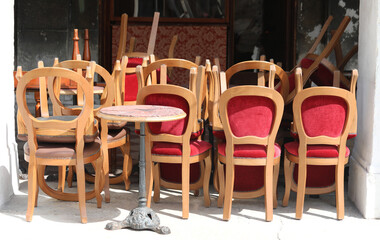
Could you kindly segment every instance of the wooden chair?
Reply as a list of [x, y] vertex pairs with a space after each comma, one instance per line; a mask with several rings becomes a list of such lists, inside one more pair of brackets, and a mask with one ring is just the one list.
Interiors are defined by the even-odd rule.
[[[109, 129], [107, 139], [108, 144], [107, 149], [110, 150], [118, 148], [120, 149], [123, 155], [123, 170], [120, 175], [109, 179], [109, 159], [104, 159], [104, 169], [106, 176], [106, 202], [109, 202], [108, 184], [117, 184], [124, 181], [126, 191], [130, 186], [129, 176], [132, 169], [132, 162], [130, 158], [130, 139], [129, 130], [124, 122], [109, 121], [108, 128]], [[94, 74], [96, 74], [105, 81], [105, 87], [100, 100], [100, 105], [95, 105], [93, 116], [99, 121], [96, 117], [97, 112], [102, 108], [117, 104], [118, 103], [115, 99], [115, 91], [118, 79], [120, 78], [121, 70], [119, 61], [116, 62], [113, 74], [112, 75], [104, 68], [94, 62], [79, 60], [67, 60], [69, 61], [56, 62], [54, 66], [80, 71], [91, 65], [94, 70], [93, 73], [93, 77], [90, 82], [93, 83]], [[52, 102], [55, 115], [76, 115], [81, 108], [82, 98], [79, 94], [78, 90], [77, 100], [78, 98], [78, 106], [64, 106], [59, 100], [59, 95], [56, 94], [56, 100]], [[70, 168], [68, 178], [69, 188], [72, 183], [72, 172]], [[90, 182], [94, 182], [94, 177], [86, 173], [86, 180]], [[59, 88], [59, 84], [56, 88]]]
[[338, 44], [343, 33], [351, 19], [347, 16], [344, 17], [339, 26], [336, 30], [335, 33], [320, 54], [314, 54], [315, 51], [327, 30], [333, 18], [331, 15], [326, 21], [319, 35], [315, 41], [313, 45], [302, 60], [288, 73], [289, 79], [289, 94], [285, 102], [286, 105], [291, 102], [296, 95], [295, 86], [295, 72], [296, 68], [301, 67], [302, 69], [302, 74], [303, 86], [305, 85], [312, 75], [319, 67], [323, 59], [326, 59]]
[[[175, 68], [185, 70], [189, 70], [189, 89], [196, 95], [197, 101], [197, 121], [195, 121], [191, 135], [192, 140], [198, 139], [200, 140], [204, 131], [204, 124], [206, 120], [207, 100], [206, 92], [204, 90], [206, 87], [205, 69], [203, 66], [199, 67], [194, 63], [188, 60], [172, 58], [167, 58], [169, 59], [153, 60], [146, 68], [138, 67], [137, 74], [140, 84], [146, 86], [146, 85], [167, 84], [166, 80], [168, 79], [167, 72], [168, 68]], [[155, 175], [160, 175], [160, 185], [166, 188], [170, 188], [181, 189], [181, 180], [177, 175], [172, 173], [180, 170], [180, 165], [158, 164], [158, 167], [154, 169], [155, 171]], [[192, 171], [195, 172], [194, 178], [199, 180], [195, 182], [191, 182], [191, 189], [195, 189], [195, 195], [199, 194], [198, 189], [202, 186], [201, 175], [204, 175], [204, 170], [200, 164], [196, 163], [191, 166]], [[154, 201], [159, 201], [160, 195], [159, 190], [155, 190], [154, 197]], [[137, 135], [139, 133], [139, 126], [137, 123], [136, 128]]]
[[[162, 182], [158, 168], [160, 164], [173, 165], [179, 165], [180, 167], [177, 171], [173, 172], [177, 178], [181, 179], [181, 184], [172, 185], [167, 187], [174, 188], [179, 187], [182, 191], [182, 218], [188, 219], [189, 215], [189, 190], [194, 189], [199, 189], [198, 184], [189, 184], [192, 182], [200, 182], [203, 186], [205, 206], [210, 206], [209, 185], [209, 181], [211, 169], [210, 153], [211, 145], [207, 142], [195, 139], [191, 141], [191, 134], [194, 124], [197, 120], [197, 106], [196, 97], [194, 93], [187, 89], [179, 86], [161, 84], [146, 86], [138, 93], [137, 104], [163, 105], [168, 106], [178, 107], [182, 109], [187, 113], [187, 117], [181, 120], [159, 123], [150, 123], [146, 125], [146, 157], [147, 165], [146, 169], [147, 175], [147, 206], [150, 207], [153, 182], [155, 187], [155, 196], [159, 193]], [[204, 175], [198, 175], [201, 179], [194, 179], [194, 172], [192, 167], [195, 163], [199, 163], [204, 170]], [[153, 171], [154, 167], [157, 170]]]
[[[82, 223], [87, 223], [85, 200], [96, 197], [98, 207], [101, 207], [102, 198], [100, 194], [101, 188], [101, 171], [102, 167], [101, 148], [100, 140], [95, 138], [89, 139], [85, 137], [86, 129], [94, 123], [88, 120], [93, 112], [93, 96], [89, 82], [91, 69], [87, 67], [87, 80], [77, 73], [66, 69], [53, 67], [47, 68], [40, 68], [32, 70], [22, 76], [21, 66], [19, 67], [17, 77], [19, 81], [16, 93], [17, 102], [21, 118], [25, 124], [28, 139], [24, 146], [24, 152], [25, 160], [29, 162], [28, 177], [28, 207], [26, 217], [26, 221], [31, 221], [35, 206], [37, 206], [38, 188], [39, 187], [50, 196], [61, 200], [72, 201], [79, 201], [80, 214]], [[28, 83], [34, 79], [39, 78], [41, 83], [46, 84], [46, 77], [48, 77], [47, 82], [49, 90], [53, 91], [53, 82], [56, 77], [66, 78], [76, 82], [83, 91], [85, 103], [81, 111], [80, 115], [67, 117], [47, 117], [35, 118], [29, 111], [26, 102], [26, 88]], [[77, 173], [77, 183], [78, 193], [66, 193], [54, 190], [47, 186], [45, 180], [39, 177], [37, 182], [37, 173], [41, 173], [44, 169], [46, 165], [59, 166], [64, 166], [71, 165], [76, 167]], [[90, 192], [86, 194], [85, 185], [84, 164], [95, 162], [98, 170], [100, 171], [96, 171], [94, 191]]]
[[[302, 85], [301, 68], [296, 70], [297, 87], [298, 92], [293, 103], [294, 122], [297, 130], [299, 140], [285, 144], [284, 170], [285, 176], [285, 193], [283, 201], [283, 206], [287, 206], [291, 189], [297, 192], [296, 215], [297, 220], [302, 218], [305, 194], [321, 194], [335, 191], [336, 195], [337, 219], [344, 219], [344, 165], [348, 162], [349, 150], [346, 146], [348, 135], [356, 114], [356, 102], [354, 94], [344, 89], [333, 87], [313, 87], [301, 91]], [[325, 172], [321, 173], [321, 168], [325, 168]]]
[[[229, 220], [231, 214], [232, 198], [253, 198], [265, 195], [266, 220], [270, 222], [273, 218], [273, 207], [277, 207], [277, 200], [276, 195], [277, 183], [281, 153], [281, 147], [275, 143], [277, 132], [279, 128], [284, 108], [284, 101], [282, 97], [278, 92], [274, 90], [274, 76], [275, 68], [272, 64], [270, 74], [271, 74], [269, 88], [261, 86], [239, 86], [228, 89], [221, 95], [220, 102], [220, 114], [226, 137], [226, 142], [220, 143], [218, 147], [218, 165], [219, 191], [218, 206], [220, 207], [224, 200], [223, 220]], [[246, 184], [240, 186], [235, 185], [235, 179]], [[254, 179], [247, 179], [249, 175], [253, 175]]]

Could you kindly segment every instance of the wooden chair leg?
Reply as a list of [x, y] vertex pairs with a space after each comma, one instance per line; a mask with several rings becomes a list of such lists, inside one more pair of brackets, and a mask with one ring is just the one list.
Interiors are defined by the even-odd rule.
[[94, 185], [96, 198], [97, 200], [97, 207], [100, 208], [101, 208], [102, 203], [101, 190], [102, 192], [101, 185], [101, 177], [103, 173], [102, 167], [103, 163], [103, 156], [100, 157], [100, 158], [96, 160], [95, 183]]
[[58, 191], [64, 192], [65, 183], [66, 175], [66, 166], [59, 166], [58, 169]]
[[344, 165], [342, 164], [338, 164], [336, 167], [335, 171], [336, 193], [336, 201], [337, 215], [337, 219], [341, 220], [344, 219], [345, 212], [344, 205]]
[[130, 178], [129, 180], [130, 173], [128, 173], [128, 169], [132, 162], [130, 158], [130, 147], [129, 143], [127, 143], [122, 146], [120, 146], [120, 148], [123, 154], [123, 170], [122, 174], [125, 187], [126, 190], [129, 190], [130, 186]]
[[147, 207], [151, 207], [152, 194], [153, 188], [153, 176], [154, 164], [149, 157], [148, 155], [146, 158], [146, 193], [147, 203]]
[[28, 203], [26, 217], [26, 221], [30, 222], [32, 219], [34, 211], [34, 208], [36, 204], [36, 198], [37, 178], [37, 166], [34, 164], [29, 164], [28, 169]]
[[227, 162], [226, 167], [225, 187], [224, 203], [223, 218], [223, 220], [229, 220], [231, 215], [232, 201], [233, 192], [234, 178], [234, 165], [232, 164], [228, 164]]
[[265, 181], [264, 185], [265, 191], [265, 201], [266, 217], [266, 221], [272, 221], [273, 219], [273, 166], [272, 164], [265, 166]]
[[153, 199], [155, 203], [159, 202], [160, 200], [160, 178], [160, 163], [156, 163], [153, 167], [153, 171], [154, 185], [154, 194]]
[[279, 173], [280, 164], [278, 164], [274, 166], [273, 171], [273, 208], [277, 208], [278, 204], [277, 199], [277, 188]]
[[298, 166], [298, 176], [297, 191], [296, 210], [296, 217], [297, 219], [301, 219], [302, 217], [304, 205], [305, 190], [306, 184], [306, 174], [307, 168], [306, 163], [299, 163]]
[[224, 197], [225, 186], [224, 171], [224, 165], [222, 164], [218, 161], [218, 167], [217, 165], [218, 171], [218, 175], [219, 191], [219, 195], [217, 203], [217, 205], [219, 208], [223, 207]]
[[103, 167], [103, 174], [104, 178], [102, 178], [104, 181], [104, 188], [105, 198], [105, 202], [108, 203], [110, 202], [109, 181], [109, 159], [107, 146], [104, 146], [102, 144]]
[[288, 206], [289, 196], [290, 198], [291, 184], [291, 180], [292, 178], [291, 173], [291, 169], [292, 165], [285, 153], [284, 160], [284, 168], [285, 186], [285, 191], [284, 196], [282, 202], [282, 206], [284, 207]]
[[85, 188], [85, 179], [84, 168], [83, 164], [77, 164], [76, 168], [77, 180], [77, 187], [79, 206], [81, 219], [82, 223], [87, 223], [86, 205]]
[[204, 159], [205, 168], [204, 172], [203, 187], [204, 197], [204, 201], [205, 207], [210, 207], [211, 203], [210, 199], [209, 188], [211, 172], [211, 159], [210, 155]]
[[190, 173], [190, 168], [189, 163], [182, 163], [182, 218], [184, 219], [188, 219], [189, 215], [189, 197]]
[[69, 166], [68, 171], [67, 179], [68, 187], [70, 188], [72, 187], [73, 175], [74, 169], [73, 171], [73, 166]]

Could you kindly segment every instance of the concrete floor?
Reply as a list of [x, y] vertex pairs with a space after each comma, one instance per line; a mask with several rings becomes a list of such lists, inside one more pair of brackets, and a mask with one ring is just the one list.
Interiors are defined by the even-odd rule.
[[[3, 236], [18, 236], [45, 239], [66, 239], [70, 237], [77, 239], [77, 235], [84, 236], [88, 239], [114, 239], [118, 238], [161, 239], [320, 239], [378, 239], [379, 220], [365, 220], [346, 196], [345, 207], [345, 219], [341, 221], [336, 220], [335, 194], [322, 195], [318, 198], [306, 197], [303, 220], [295, 220], [295, 193], [291, 194], [290, 202], [288, 207], [282, 207], [280, 199], [278, 208], [274, 210], [273, 222], [265, 222], [264, 198], [233, 201], [231, 219], [227, 222], [222, 220], [223, 209], [216, 206], [217, 193], [211, 186], [211, 207], [206, 209], [203, 205], [203, 194], [197, 197], [190, 195], [190, 216], [188, 220], [181, 220], [181, 192], [169, 190], [161, 190], [161, 203], [152, 203], [152, 209], [159, 215], [162, 225], [167, 226], [171, 229], [171, 235], [160, 235], [151, 231], [139, 231], [127, 229], [117, 230], [105, 230], [106, 224], [113, 221], [120, 221], [126, 218], [130, 210], [137, 206], [138, 196], [138, 183], [137, 174], [133, 174], [131, 188], [128, 192], [123, 189], [123, 185], [111, 185], [111, 203], [103, 203], [102, 208], [97, 209], [95, 199], [87, 201], [88, 224], [80, 224], [79, 207], [77, 202], [64, 202], [47, 197], [41, 190], [39, 194], [38, 207], [34, 210], [33, 222], [26, 222], [25, 217], [27, 202], [27, 181], [23, 180], [20, 185], [20, 189], [11, 200], [0, 209], [1, 232]], [[279, 199], [283, 196], [283, 184], [279, 185]], [[93, 185], [88, 185], [89, 189]]]
[[[50, 198], [40, 190], [38, 206], [35, 210], [32, 222], [26, 222], [25, 217], [27, 205], [27, 180], [21, 180], [20, 189], [11, 200], [0, 208], [0, 214], [1, 232], [3, 236], [16, 235], [16, 239], [28, 237], [43, 239], [77, 239], [77, 235], [84, 236], [88, 239], [126, 239], [130, 237], [134, 239], [251, 239], [306, 239], [310, 240], [315, 239], [379, 239], [380, 220], [365, 220], [350, 200], [346, 196], [345, 205], [345, 219], [341, 221], [336, 220], [335, 193], [322, 195], [318, 198], [306, 197], [303, 217], [301, 221], [295, 219], [296, 194], [292, 192], [288, 207], [281, 206], [284, 189], [283, 175], [281, 169], [278, 187], [278, 207], [274, 211], [273, 222], [265, 222], [264, 197], [253, 199], [233, 201], [231, 219], [227, 222], [222, 220], [223, 209], [217, 207], [217, 201], [218, 193], [210, 185], [211, 199], [211, 208], [205, 208], [203, 204], [203, 193], [198, 197], [191, 195], [190, 200], [190, 218], [184, 221], [181, 217], [182, 213], [181, 196], [179, 191], [161, 189], [161, 203], [152, 203], [152, 208], [158, 215], [162, 225], [170, 227], [171, 235], [160, 235], [151, 231], [138, 231], [129, 229], [115, 230], [105, 230], [106, 223], [124, 220], [132, 209], [138, 206], [138, 173], [134, 171], [131, 177], [131, 188], [128, 192], [123, 189], [123, 185], [111, 185], [111, 203], [103, 203], [102, 208], [97, 208], [95, 199], [89, 200], [86, 205], [87, 209], [88, 224], [80, 224], [79, 207], [78, 202], [65, 202]], [[136, 165], [138, 157], [138, 145], [139, 141], [136, 135], [131, 130], [131, 155]], [[88, 184], [86, 189], [92, 189], [92, 185]], [[52, 187], [57, 183], [51, 181]]]

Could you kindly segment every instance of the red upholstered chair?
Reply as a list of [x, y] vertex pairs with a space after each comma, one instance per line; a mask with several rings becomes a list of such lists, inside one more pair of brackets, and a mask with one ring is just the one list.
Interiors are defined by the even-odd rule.
[[[257, 85], [262, 86], [269, 86], [270, 79], [274, 78], [282, 84], [277, 84], [278, 89], [277, 87], [276, 91], [280, 92], [284, 100], [287, 98], [288, 90], [288, 78], [286, 72], [282, 68], [277, 65], [270, 62], [264, 61], [245, 61], [234, 65], [227, 69], [226, 72], [221, 72], [215, 75], [219, 77], [214, 77], [217, 83], [221, 86], [215, 89], [216, 97], [214, 98], [218, 99], [219, 92], [225, 91], [225, 89], [233, 87], [232, 78], [243, 76], [240, 74], [245, 74], [248, 69], [249, 71], [249, 76], [255, 78], [253, 77], [257, 77], [257, 81], [254, 79], [250, 79], [243, 84]], [[214, 112], [212, 120], [214, 121], [213, 134], [219, 143], [225, 141], [224, 128], [220, 125], [219, 120], [218, 112]], [[241, 179], [236, 179], [235, 186], [241, 186], [245, 185], [245, 180]], [[243, 172], [239, 173], [238, 172], [242, 171], [240, 167], [236, 169], [238, 175], [242, 176], [246, 173], [248, 178], [251, 174]], [[252, 76], [253, 70], [258, 70], [257, 76]], [[214, 109], [219, 105], [217, 100], [214, 104]], [[273, 71], [271, 76], [270, 74], [270, 69], [272, 65]], [[214, 182], [217, 190], [220, 189], [215, 182]], [[251, 191], [257, 190], [253, 185]], [[214, 71], [217, 71], [216, 67]], [[248, 191], [247, 189], [244, 191]]]
[[[54, 67], [34, 69], [22, 76], [20, 66], [17, 76], [19, 81], [16, 94], [17, 103], [21, 118], [27, 131], [27, 141], [24, 146], [24, 152], [25, 160], [29, 162], [28, 173], [28, 205], [26, 217], [26, 221], [31, 221], [33, 216], [34, 208], [37, 204], [38, 190], [39, 186], [45, 193], [54, 198], [67, 201], [79, 201], [80, 216], [82, 223], [87, 223], [86, 207], [85, 203], [86, 199], [97, 198], [97, 204], [100, 208], [102, 199], [100, 194], [102, 187], [101, 178], [102, 170], [101, 144], [97, 136], [91, 139], [86, 137], [87, 130], [93, 128], [94, 123], [90, 116], [93, 112], [93, 93], [90, 85], [88, 81], [89, 75], [86, 80], [82, 75], [67, 69]], [[51, 94], [53, 91], [53, 82], [57, 77], [69, 79], [75, 82], [79, 88], [83, 89], [84, 104], [78, 116], [44, 116], [36, 119], [29, 111], [26, 100], [26, 92], [27, 84], [34, 79], [39, 79], [42, 84], [41, 91], [46, 97], [46, 81]], [[77, 174], [77, 193], [71, 193], [63, 192], [63, 189], [57, 190], [52, 189], [47, 185], [43, 176], [43, 172], [46, 165], [63, 167], [64, 166], [75, 166]], [[85, 185], [85, 179], [84, 164], [96, 162], [96, 168], [95, 185], [94, 190], [90, 192], [86, 192]], [[91, 72], [90, 66], [87, 70], [87, 75]]]
[[[155, 201], [159, 200], [160, 186], [163, 186], [161, 177], [162, 171], [158, 171], [159, 165], [168, 165], [167, 171], [171, 171], [174, 178], [180, 179], [180, 184], [168, 184], [164, 187], [178, 189], [182, 189], [182, 218], [188, 218], [189, 214], [189, 190], [197, 190], [203, 186], [205, 206], [210, 206], [209, 185], [209, 181], [211, 169], [211, 162], [210, 155], [211, 143], [196, 139], [191, 139], [191, 134], [195, 121], [197, 121], [197, 104], [195, 94], [186, 88], [172, 85], [151, 85], [142, 88], [137, 97], [137, 104], [163, 105], [177, 107], [183, 109], [187, 114], [186, 119], [159, 123], [150, 123], [146, 124], [146, 158], [147, 164], [146, 168], [147, 176], [147, 205], [150, 206], [153, 183], [154, 181]], [[204, 174], [199, 174], [199, 168], [195, 166], [199, 163]], [[180, 166], [171, 168], [171, 166]], [[156, 167], [156, 171], [152, 170]]]
[[218, 144], [218, 165], [219, 191], [218, 206], [221, 207], [224, 202], [223, 220], [229, 220], [231, 214], [232, 198], [253, 198], [265, 195], [266, 217], [267, 222], [273, 220], [273, 207], [277, 206], [276, 190], [281, 152], [281, 147], [275, 143], [277, 134], [283, 113], [284, 103], [282, 96], [273, 89], [274, 77], [273, 79], [274, 67], [272, 64], [271, 74], [270, 87], [256, 86], [239, 86], [228, 89], [221, 95], [220, 104], [220, 114], [227, 142]]
[[[285, 102], [286, 105], [291, 102], [296, 95], [295, 84], [295, 72], [296, 68], [301, 67], [302, 69], [302, 77], [303, 87], [309, 79], [321, 84], [323, 80], [326, 81], [326, 78], [318, 78], [318, 74], [326, 75], [326, 71], [323, 69], [316, 75], [314, 74], [319, 68], [323, 64], [322, 60], [327, 58], [334, 49], [339, 43], [341, 37], [349, 22], [350, 22], [350, 18], [347, 16], [344, 17], [339, 26], [330, 40], [326, 45], [321, 53], [316, 55], [314, 53], [320, 43], [328, 28], [333, 18], [332, 16], [329, 16], [321, 30], [313, 45], [302, 60], [288, 73], [289, 79], [289, 94]], [[342, 81], [342, 84], [349, 85], [346, 81]], [[333, 85], [330, 82], [329, 86]]]
[[[293, 109], [294, 121], [298, 134], [299, 140], [285, 144], [285, 158], [284, 162], [285, 182], [285, 193], [283, 201], [283, 206], [287, 206], [291, 189], [297, 192], [296, 218], [301, 219], [303, 211], [304, 199], [304, 194], [318, 194], [327, 193], [335, 191], [336, 195], [337, 219], [344, 219], [344, 165], [348, 162], [349, 150], [346, 144], [348, 134], [356, 114], [356, 102], [354, 94], [344, 89], [332, 87], [313, 87], [298, 92], [293, 103]], [[296, 76], [299, 80], [298, 89], [302, 87], [301, 80], [301, 70], [297, 69]]]
[[[205, 107], [207, 100], [204, 90], [206, 86], [205, 75], [205, 68], [202, 66], [199, 67], [194, 63], [188, 60], [172, 58], [168, 58], [166, 59], [161, 59], [156, 61], [152, 61], [147, 67], [138, 67], [137, 74], [140, 83], [144, 85], [168, 84], [166, 80], [167, 78], [167, 70], [170, 68], [182, 71], [187, 71], [189, 75], [188, 85], [190, 90], [195, 94], [197, 101], [197, 105], [196, 109], [197, 115], [197, 121], [195, 121], [191, 135], [191, 139], [200, 139], [204, 130], [205, 114], [207, 107]], [[181, 177], [172, 173], [180, 171], [180, 165], [176, 165], [160, 164], [158, 169], [157, 167], [154, 171], [160, 171], [160, 175], [161, 179], [160, 183], [164, 187], [173, 188], [173, 187], [181, 189]], [[202, 174], [204, 174], [203, 169], [199, 163], [192, 164], [194, 179], [200, 179]], [[157, 202], [159, 198], [159, 192], [155, 190], [154, 199]], [[201, 182], [198, 182], [198, 187], [192, 186], [191, 189], [199, 189]], [[137, 123], [136, 128], [136, 132], [139, 133], [139, 126]], [[192, 179], [191, 184], [195, 184], [197, 181], [193, 180]], [[198, 195], [198, 190], [196, 190], [194, 194]]]

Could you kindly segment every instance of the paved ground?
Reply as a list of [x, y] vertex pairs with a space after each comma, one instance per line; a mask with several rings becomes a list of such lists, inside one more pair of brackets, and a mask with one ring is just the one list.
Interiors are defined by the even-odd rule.
[[[17, 239], [26, 238], [37, 239], [78, 239], [77, 235], [84, 236], [88, 239], [149, 239], [267, 239], [306, 239], [310, 240], [339, 239], [379, 239], [380, 220], [368, 220], [363, 218], [351, 201], [346, 198], [345, 205], [345, 219], [341, 221], [336, 220], [335, 193], [323, 195], [318, 198], [306, 197], [304, 212], [302, 220], [295, 220], [295, 200], [296, 194], [292, 192], [289, 207], [281, 207], [281, 201], [284, 189], [283, 176], [280, 174], [278, 190], [279, 207], [274, 210], [273, 222], [264, 221], [265, 217], [264, 198], [237, 200], [233, 200], [231, 220], [227, 222], [222, 220], [223, 209], [216, 207], [217, 193], [212, 186], [210, 187], [211, 195], [211, 208], [205, 208], [203, 204], [203, 195], [190, 197], [190, 216], [188, 220], [181, 219], [181, 196], [179, 191], [161, 190], [161, 203], [152, 203], [152, 209], [159, 215], [162, 225], [167, 226], [171, 229], [171, 235], [160, 235], [151, 231], [138, 231], [126, 229], [111, 231], [105, 229], [106, 224], [113, 221], [121, 221], [127, 217], [130, 210], [137, 206], [138, 196], [138, 183], [137, 174], [133, 173], [130, 191], [124, 191], [122, 185], [111, 185], [111, 203], [103, 203], [102, 208], [98, 209], [94, 199], [87, 202], [88, 224], [80, 224], [79, 208], [78, 203], [58, 201], [47, 196], [40, 190], [38, 206], [35, 210], [32, 222], [26, 222], [25, 217], [27, 202], [27, 181], [21, 181], [20, 188], [11, 201], [0, 208], [0, 214], [1, 232], [4, 237], [10, 234]], [[131, 153], [135, 163], [138, 158], [138, 139], [132, 134], [131, 145]], [[91, 188], [92, 184], [86, 187]]]
[[[289, 207], [282, 207], [280, 199], [278, 208], [274, 210], [274, 217], [272, 222], [264, 222], [264, 197], [248, 200], [233, 200], [231, 220], [227, 222], [222, 220], [223, 209], [216, 206], [217, 193], [212, 188], [212, 206], [206, 209], [203, 205], [203, 195], [190, 197], [190, 216], [188, 220], [181, 220], [181, 197], [179, 192], [163, 190], [161, 202], [152, 204], [152, 209], [159, 215], [162, 225], [167, 226], [171, 229], [171, 235], [162, 235], [149, 231], [138, 231], [126, 229], [111, 231], [104, 229], [106, 224], [112, 221], [121, 221], [127, 216], [130, 210], [137, 206], [138, 192], [137, 176], [134, 176], [130, 191], [124, 191], [122, 185], [113, 185], [111, 191], [111, 203], [104, 203], [101, 209], [97, 209], [95, 200], [87, 201], [88, 224], [80, 224], [79, 207], [76, 202], [65, 202], [52, 199], [40, 191], [38, 206], [35, 210], [32, 223], [26, 222], [25, 217], [27, 202], [27, 181], [21, 181], [20, 190], [9, 203], [5, 204], [0, 210], [0, 222], [3, 236], [14, 235], [19, 235], [24, 238], [29, 236], [41, 239], [77, 239], [76, 235], [84, 236], [88, 239], [110, 239], [136, 237], [142, 239], [264, 239], [378, 239], [380, 220], [365, 220], [350, 201], [346, 200], [346, 212], [345, 219], [341, 221], [336, 220], [335, 203], [335, 194], [323, 195], [319, 198], [306, 197], [304, 213], [302, 220], [294, 219], [295, 203], [295, 194], [292, 193]], [[279, 190], [279, 199], [283, 194], [283, 187], [280, 183]]]

